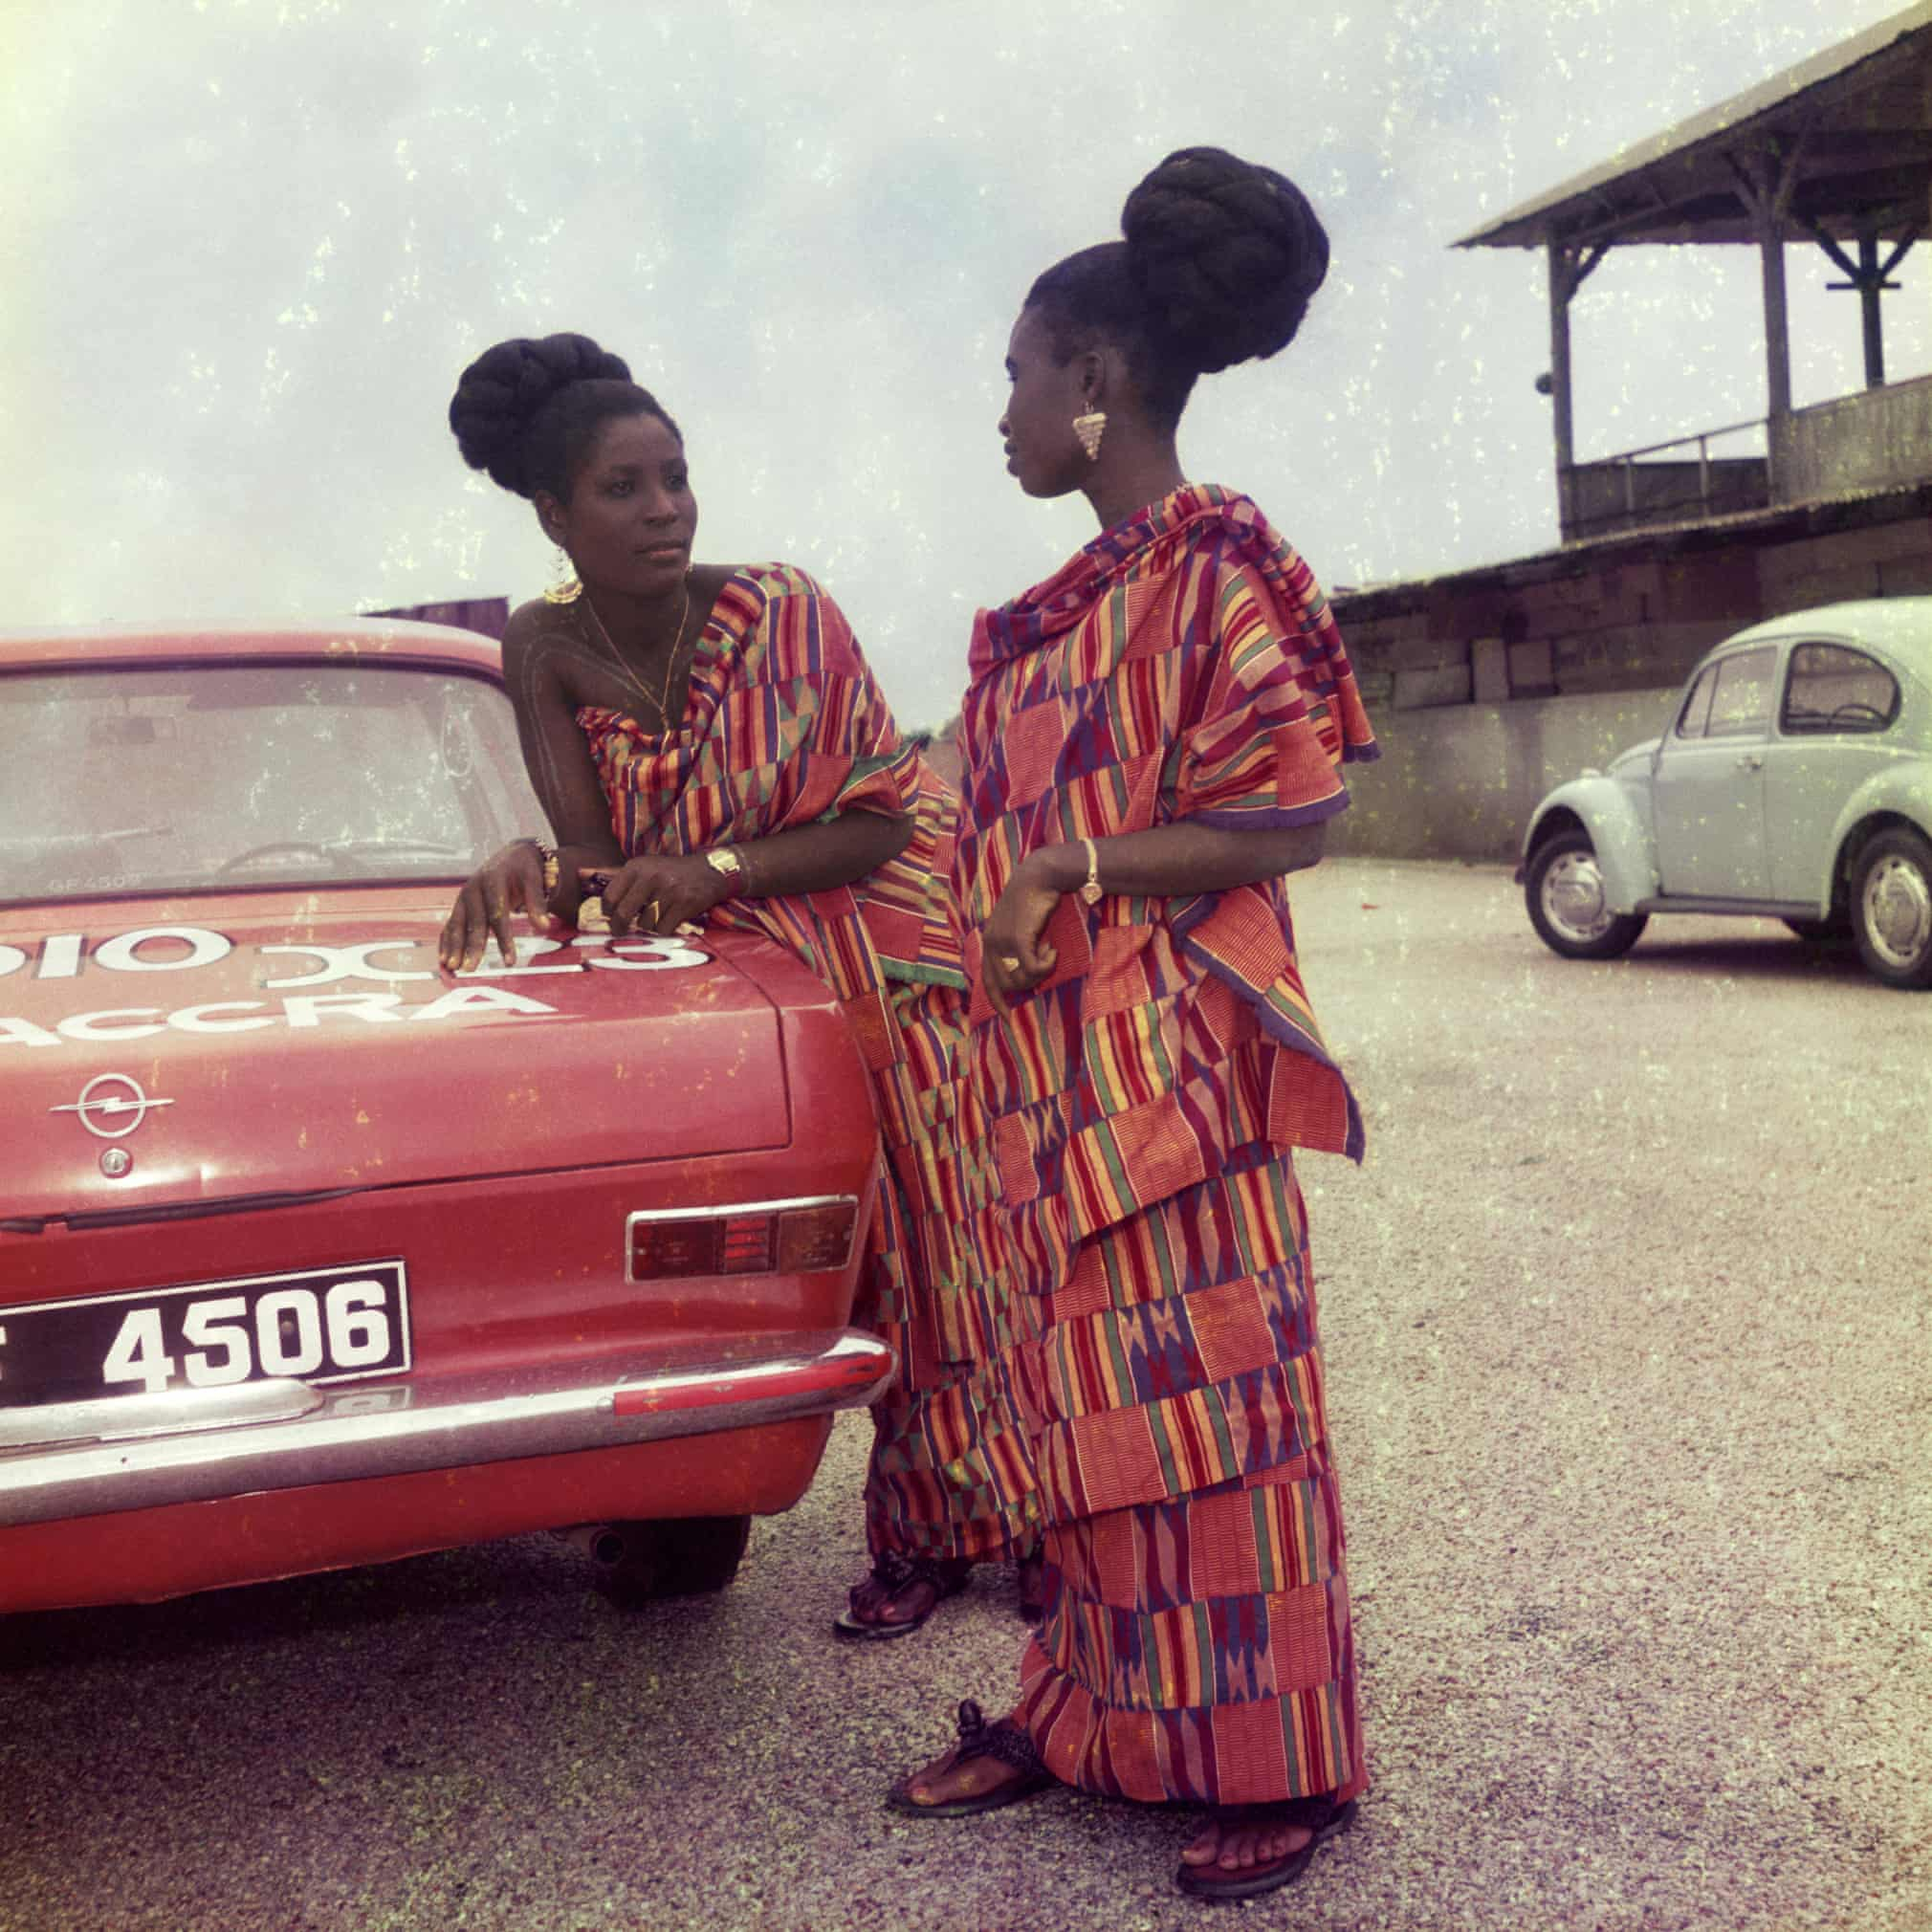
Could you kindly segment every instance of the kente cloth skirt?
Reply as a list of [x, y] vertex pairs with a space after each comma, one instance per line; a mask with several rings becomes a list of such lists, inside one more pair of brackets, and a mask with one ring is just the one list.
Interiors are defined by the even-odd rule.
[[1243, 1805], [1330, 1793], [1347, 1800], [1368, 1787], [1356, 1717], [1355, 1672], [1336, 1483], [1320, 1448], [1263, 1473], [1172, 1501], [1131, 1506], [1046, 1527], [1046, 1618], [1021, 1661], [1021, 1692], [1015, 1714], [1056, 1777], [1086, 1791], [1123, 1799]]
[[[1010, 1320], [1035, 1317], [1036, 1336], [1005, 1356], [1033, 1438], [1044, 1527], [1046, 1615], [1023, 1658], [1017, 1716], [1057, 1778], [1090, 1792], [1131, 1799], [1240, 1805], [1331, 1793], [1345, 1799], [1365, 1790], [1341, 1504], [1329, 1448], [1305, 1208], [1287, 1152], [1253, 1143], [1236, 1150], [1222, 1173], [1087, 1240], [1073, 1257], [1069, 1290], [1007, 1311]], [[1109, 1284], [1110, 1295], [1072, 1298], [1083, 1280]], [[1224, 1352], [1242, 1369], [1222, 1380], [1214, 1373]], [[1101, 1344], [1079, 1345], [1099, 1324]]]
[[898, 1373], [872, 1410], [874, 1443], [864, 1491], [868, 1551], [936, 1560], [1009, 1561], [1029, 1551], [1039, 1538], [1027, 1463], [987, 1385], [979, 1298], [969, 1283], [958, 1230], [964, 1208], [957, 1149], [967, 1091], [957, 1076], [966, 996], [951, 987], [900, 982], [889, 990], [900, 1057], [872, 1075], [889, 1169], [853, 1320], [891, 1343], [900, 1357]]

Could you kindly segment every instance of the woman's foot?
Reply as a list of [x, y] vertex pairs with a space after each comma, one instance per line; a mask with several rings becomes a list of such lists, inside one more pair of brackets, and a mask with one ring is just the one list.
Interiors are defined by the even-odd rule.
[[977, 1702], [961, 1702], [957, 1716], [958, 1743], [899, 1786], [887, 1800], [894, 1809], [914, 1815], [955, 1817], [999, 1809], [1055, 1785], [1029, 1736], [1008, 1718], [988, 1725]]
[[869, 1576], [848, 1592], [849, 1610], [835, 1620], [835, 1630], [847, 1636], [894, 1637], [911, 1634], [926, 1621], [939, 1602], [964, 1589], [972, 1566], [970, 1562], [907, 1558], [896, 1552], [888, 1552], [876, 1560]]
[[1352, 1800], [1339, 1805], [1327, 1796], [1269, 1806], [1218, 1808], [1182, 1852], [1176, 1880], [1182, 1890], [1196, 1896], [1250, 1897], [1283, 1886], [1303, 1875], [1318, 1846], [1351, 1824], [1357, 1807]]

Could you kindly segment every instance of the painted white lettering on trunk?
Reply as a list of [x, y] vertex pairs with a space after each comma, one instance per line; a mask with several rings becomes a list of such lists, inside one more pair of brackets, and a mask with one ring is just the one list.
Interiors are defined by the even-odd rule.
[[330, 946], [316, 944], [260, 946], [261, 955], [308, 955], [323, 963], [302, 976], [262, 981], [265, 988], [275, 989], [321, 985], [355, 977], [392, 981], [434, 979], [435, 975], [428, 971], [413, 971], [399, 967], [385, 970], [374, 964], [372, 955], [387, 951], [414, 952], [417, 941], [393, 939], [370, 941], [347, 946]]
[[[255, 1030], [275, 1024], [275, 1018], [262, 1012], [262, 1002], [250, 1000], [207, 1002], [169, 1014], [167, 1022], [172, 1028], [192, 1034], [213, 1034]], [[209, 1016], [226, 1013], [252, 1015], [255, 1017], [231, 1019], [215, 1019]]]
[[17, 1043], [29, 1046], [58, 1046], [62, 1043], [57, 1035], [23, 1019], [0, 1015], [0, 1044]]
[[519, 935], [515, 940], [516, 964], [486, 963], [460, 973], [455, 977], [466, 979], [574, 973], [582, 970], [582, 961], [567, 961], [560, 964], [535, 965], [526, 962], [564, 950], [564, 942], [549, 937]]
[[[0, 944], [0, 978], [19, 971], [33, 959], [35, 979], [75, 978], [93, 967], [118, 973], [174, 972], [214, 965], [235, 951], [233, 941], [221, 932], [191, 926], [154, 926], [111, 935], [89, 951], [87, 934], [52, 934], [38, 942], [37, 957], [17, 945]], [[532, 935], [518, 937], [515, 964], [489, 961], [454, 977], [461, 982], [604, 971], [686, 970], [709, 963], [714, 955], [677, 935], [631, 934], [614, 938], [590, 933], [567, 941]], [[264, 960], [293, 955], [318, 962], [307, 971], [261, 981], [267, 990], [318, 987], [361, 978], [385, 983], [436, 980], [437, 973], [403, 963], [382, 964], [379, 955], [425, 955], [430, 943], [418, 938], [391, 938], [335, 945], [317, 942], [263, 944], [256, 949]]]
[[84, 947], [84, 935], [74, 933], [51, 935], [42, 941], [35, 977], [41, 979], [73, 977], [79, 974]]
[[283, 1000], [284, 1009], [290, 1027], [315, 1027], [329, 1014], [376, 1021], [393, 1021], [401, 1020], [402, 996], [389, 993], [351, 993], [330, 995], [297, 996]]
[[[56, 1022], [59, 1034], [69, 1040], [112, 1042], [146, 1038], [164, 1030], [165, 1020], [159, 1008], [116, 1009], [71, 1016]], [[136, 1023], [111, 1024], [116, 1021]]]
[[409, 1017], [414, 1021], [445, 1019], [456, 1014], [479, 1011], [503, 1011], [524, 1014], [551, 1014], [556, 1010], [528, 996], [499, 987], [481, 985], [452, 987], [433, 1000], [413, 1010]]
[[674, 936], [628, 935], [606, 940], [604, 953], [590, 955], [585, 962], [590, 968], [652, 971], [688, 969], [707, 962], [711, 956]]
[[58, 1046], [68, 1043], [123, 1042], [151, 1036], [168, 1028], [197, 1036], [288, 1026], [313, 1030], [327, 1021], [353, 1021], [382, 1024], [408, 1021], [448, 1021], [477, 1014], [503, 1013], [518, 1016], [556, 1017], [558, 1009], [520, 992], [496, 986], [466, 985], [449, 988], [428, 1003], [409, 1007], [394, 993], [355, 993], [290, 996], [278, 1004], [243, 1000], [205, 1002], [169, 1013], [158, 1008], [114, 1009], [69, 1016], [53, 1031], [19, 1017], [0, 1015], [0, 1045]]
[[[94, 952], [93, 963], [109, 970], [127, 972], [176, 971], [210, 965], [229, 955], [233, 944], [223, 934], [209, 930], [184, 926], [147, 927], [117, 935], [101, 943]], [[165, 940], [185, 943], [188, 949], [186, 955], [170, 954], [161, 957], [143, 956], [143, 949]]]

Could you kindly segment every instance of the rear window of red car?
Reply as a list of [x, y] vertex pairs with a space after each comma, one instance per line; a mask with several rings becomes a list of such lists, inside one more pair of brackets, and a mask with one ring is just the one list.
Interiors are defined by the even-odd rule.
[[428, 668], [250, 661], [246, 663], [41, 670], [0, 677], [0, 901], [278, 885], [463, 877], [507, 839], [541, 832], [543, 823], [525, 781], [511, 706], [498, 686], [477, 676]]

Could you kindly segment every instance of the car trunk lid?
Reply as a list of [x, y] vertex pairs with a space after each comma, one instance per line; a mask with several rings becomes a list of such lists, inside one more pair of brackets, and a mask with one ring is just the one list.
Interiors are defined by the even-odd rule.
[[124, 902], [0, 912], [0, 1065], [6, 1065], [8, 1103], [0, 1121], [0, 1221], [205, 1211], [212, 1205], [420, 1182], [710, 1154], [786, 1144], [791, 1130], [776, 1003], [735, 954], [756, 955], [762, 941], [731, 933], [686, 941], [521, 941], [514, 968], [490, 957], [473, 975], [438, 973], [434, 946], [443, 913], [416, 892], [228, 895], [217, 901]]

